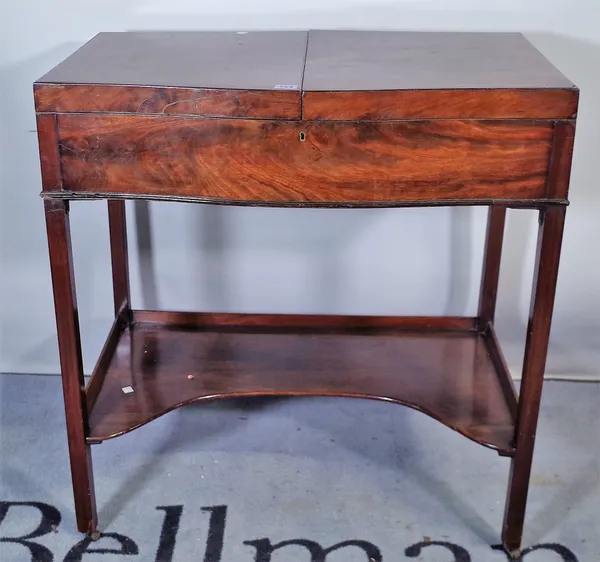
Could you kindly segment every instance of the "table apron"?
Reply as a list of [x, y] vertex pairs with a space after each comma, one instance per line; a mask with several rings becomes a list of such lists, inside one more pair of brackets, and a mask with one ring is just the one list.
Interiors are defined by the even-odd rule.
[[84, 194], [98, 193], [143, 196], [195, 198], [223, 202], [316, 205], [384, 205], [388, 202], [428, 202], [496, 200], [511, 201], [542, 200], [567, 194], [548, 193], [548, 178], [556, 122], [540, 120], [423, 120], [352, 122], [237, 119], [106, 114], [59, 114], [56, 121], [62, 184], [61, 191]]

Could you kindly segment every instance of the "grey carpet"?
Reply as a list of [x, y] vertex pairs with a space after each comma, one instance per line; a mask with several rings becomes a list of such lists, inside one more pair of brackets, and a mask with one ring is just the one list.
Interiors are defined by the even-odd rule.
[[[59, 377], [2, 375], [0, 379], [0, 556], [1, 562], [88, 561], [138, 560], [144, 562], [310, 562], [348, 562], [421, 560], [425, 562], [504, 562], [506, 555], [490, 548], [499, 541], [509, 462], [417, 412], [386, 403], [340, 399], [292, 399], [238, 401], [184, 407], [134, 432], [93, 448], [101, 530], [108, 535], [89, 545], [75, 529]], [[523, 556], [524, 562], [600, 562], [600, 385], [549, 382], [545, 389], [526, 528], [526, 545], [536, 548]], [[31, 534], [42, 521], [41, 509], [45, 512], [47, 528], [37, 529], [44, 535], [29, 540], [39, 545], [33, 559], [27, 546], [3, 539]], [[288, 540], [305, 541], [281, 545]]]

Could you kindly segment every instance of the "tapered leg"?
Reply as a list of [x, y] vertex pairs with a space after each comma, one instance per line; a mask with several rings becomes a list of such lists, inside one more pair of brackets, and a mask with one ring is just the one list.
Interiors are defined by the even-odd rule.
[[126, 220], [125, 204], [125, 200], [108, 200], [108, 208], [111, 254], [115, 315], [122, 313], [129, 313], [130, 309], [130, 293], [128, 263]]
[[69, 221], [69, 201], [45, 200], [45, 210], [51, 271], [53, 287], [59, 351], [61, 368], [72, 479], [78, 530], [96, 537], [97, 533], [97, 518], [90, 446], [85, 442], [88, 431], [85, 391], [77, 305], [72, 262]]
[[520, 393], [515, 441], [516, 445], [516, 453], [512, 461], [502, 538], [504, 547], [514, 558], [518, 556], [521, 545], [534, 446], [553, 309], [564, 223], [565, 206], [550, 206], [540, 212], [540, 220], [532, 296]]
[[478, 313], [479, 325], [480, 329], [485, 329], [489, 323], [493, 322], [495, 314], [503, 240], [506, 214], [506, 207], [490, 206], [488, 212], [488, 218], [483, 267]]

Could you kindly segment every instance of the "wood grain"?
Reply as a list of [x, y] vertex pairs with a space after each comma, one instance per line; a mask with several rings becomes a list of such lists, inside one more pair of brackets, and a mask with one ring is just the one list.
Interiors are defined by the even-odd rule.
[[303, 107], [302, 118], [308, 120], [380, 120], [403, 119], [567, 119], [576, 117], [579, 93], [576, 89], [472, 89], [455, 90], [442, 89], [436, 90], [333, 91], [303, 91]]
[[[490, 322], [482, 333], [487, 346], [490, 358], [494, 365], [509, 409], [513, 420], [516, 424], [518, 413], [518, 395], [512, 375], [505, 358], [494, 327]], [[513, 446], [515, 444], [513, 439]]]
[[[339, 31], [287, 32], [133, 32], [100, 34], [34, 84], [39, 143], [59, 347], [78, 529], [98, 538], [90, 445], [126, 433], [186, 403], [242, 396], [336, 396], [382, 400], [415, 408], [475, 441], [513, 458], [502, 538], [513, 558], [519, 557], [568, 192], [579, 90], [519, 34]], [[478, 318], [317, 316], [130, 311], [124, 202], [126, 198], [250, 205], [356, 207], [459, 205], [491, 205]], [[86, 390], [84, 384], [68, 217], [70, 199], [108, 199], [116, 319]], [[536, 207], [542, 213], [521, 390], [518, 398], [493, 327], [505, 215], [508, 207]], [[134, 393], [123, 394], [122, 387], [133, 386]]]
[[[260, 317], [250, 324], [246, 319], [244, 325], [224, 330], [217, 326], [163, 325], [138, 322], [125, 329], [112, 357], [101, 389], [90, 416], [92, 429], [88, 442], [97, 442], [129, 431], [181, 405], [195, 401], [241, 396], [333, 396], [377, 399], [409, 406], [424, 412], [473, 440], [508, 454], [514, 451], [510, 443], [515, 428], [502, 388], [482, 336], [472, 331], [422, 331], [379, 329], [372, 320], [370, 327], [291, 332], [261, 322]], [[132, 386], [134, 393], [123, 394], [122, 386]], [[290, 320], [290, 326], [306, 324], [301, 320]]]
[[301, 99], [300, 91], [276, 90], [242, 90], [152, 87], [109, 85], [77, 85], [39, 84], [34, 86], [36, 107], [37, 112], [84, 113], [124, 113], [170, 115], [215, 116], [242, 118], [281, 118], [296, 119], [300, 118]]
[[467, 89], [520, 89], [573, 88], [573, 83], [558, 70], [520, 33], [385, 31], [359, 30], [310, 30], [303, 85], [304, 91], [345, 91]]
[[[551, 207], [541, 211], [531, 300], [518, 409], [515, 437], [516, 453], [511, 465], [502, 536], [503, 545], [510, 552], [517, 552], [521, 546], [534, 449], [550, 332], [558, 273], [566, 209], [562, 207]], [[563, 165], [568, 166], [568, 162], [564, 160]], [[561, 173], [557, 168], [554, 173]]]
[[134, 323], [139, 323], [194, 328], [212, 327], [221, 329], [236, 328], [248, 331], [254, 326], [297, 331], [305, 329], [316, 331], [338, 331], [349, 330], [355, 332], [362, 330], [393, 330], [406, 329], [411, 330], [476, 331], [476, 318], [440, 316], [430, 317], [408, 316], [404, 317], [394, 316], [327, 315], [250, 314], [213, 313], [166, 311], [134, 310], [132, 318]]
[[37, 130], [43, 191], [54, 191], [62, 189], [62, 179], [60, 166], [59, 145], [56, 115], [50, 114], [45, 115], [36, 115]]
[[127, 322], [129, 319], [131, 306], [130, 303], [130, 287], [127, 230], [126, 223], [126, 212], [125, 201], [121, 200], [109, 200], [107, 204], [108, 210], [109, 233], [111, 257], [111, 268], [112, 272], [114, 305], [115, 316], [124, 315]]
[[489, 206], [486, 233], [478, 310], [479, 325], [482, 330], [487, 329], [489, 323], [494, 323], [502, 252], [506, 215], [506, 207], [500, 206]]
[[77, 303], [69, 222], [69, 203], [65, 201], [55, 201], [48, 200], [44, 202], [57, 331], [70, 461], [78, 531], [86, 533], [95, 533], [97, 525], [97, 515], [94, 486], [91, 451], [86, 439], [89, 435], [89, 417], [84, 389], [84, 378]]
[[104, 382], [104, 378], [110, 364], [111, 359], [114, 354], [123, 331], [129, 324], [129, 315], [127, 310], [123, 310], [114, 320], [100, 355], [85, 389], [86, 401], [88, 413], [92, 409]]
[[558, 198], [567, 199], [569, 190], [576, 126], [575, 121], [557, 121], [555, 127], [547, 187], [547, 195], [551, 198]]
[[63, 188], [75, 192], [92, 192], [173, 195], [219, 200], [295, 203], [301, 205], [342, 202], [360, 205], [385, 202], [464, 199], [524, 199], [544, 196], [552, 132], [551, 123], [516, 121], [434, 121], [375, 123], [265, 121], [129, 116], [58, 115]]
[[232, 31], [149, 31], [103, 32], [98, 34], [38, 80], [39, 83], [90, 85], [157, 86], [237, 90], [270, 90], [279, 85], [297, 86], [298, 92], [302, 83], [308, 31], [281, 30], [241, 32]]

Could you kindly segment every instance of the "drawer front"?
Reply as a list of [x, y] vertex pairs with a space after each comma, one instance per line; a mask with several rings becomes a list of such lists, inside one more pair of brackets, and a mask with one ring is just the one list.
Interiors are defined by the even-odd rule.
[[216, 119], [146, 116], [58, 114], [58, 130], [64, 191], [179, 197], [262, 204], [334, 205], [338, 203], [362, 206], [434, 201], [544, 198], [553, 130], [550, 122], [449, 120], [380, 122], [324, 122]]

